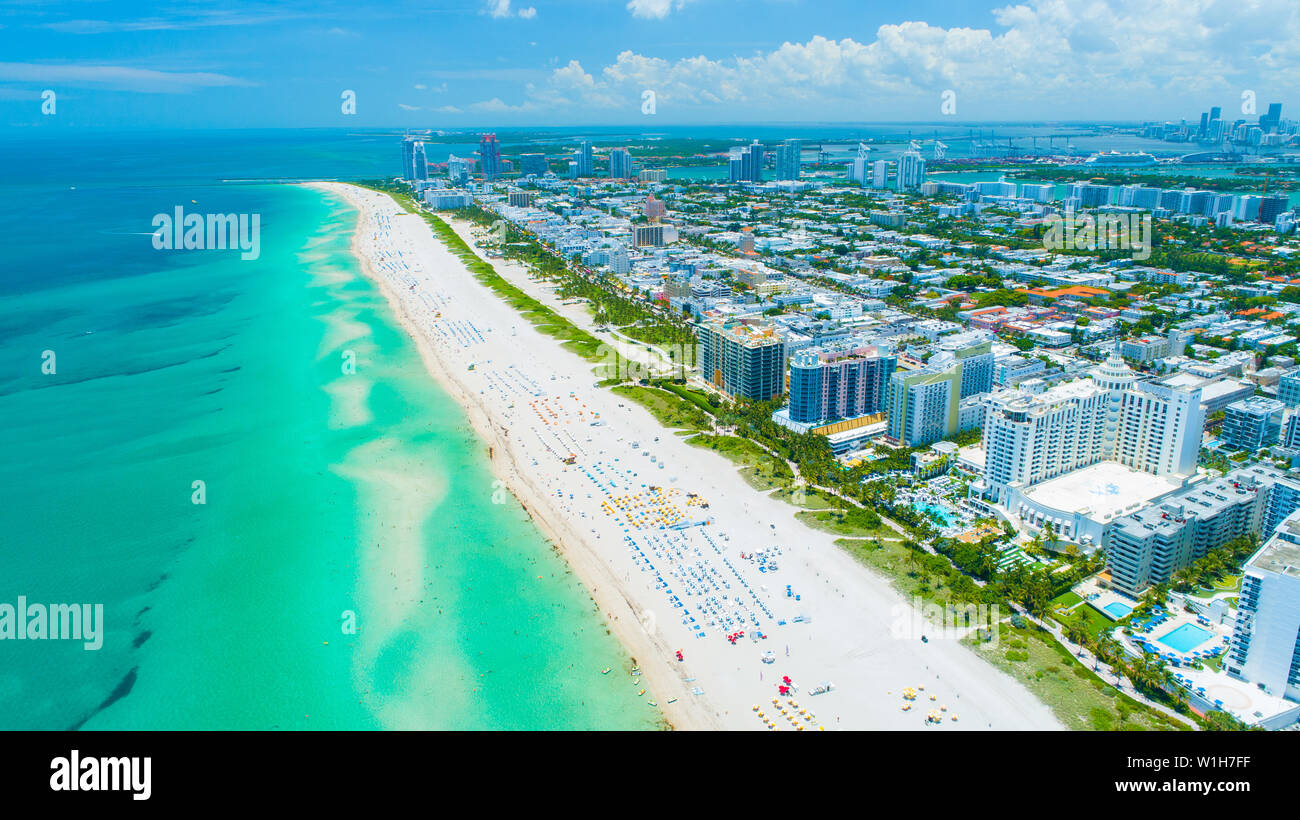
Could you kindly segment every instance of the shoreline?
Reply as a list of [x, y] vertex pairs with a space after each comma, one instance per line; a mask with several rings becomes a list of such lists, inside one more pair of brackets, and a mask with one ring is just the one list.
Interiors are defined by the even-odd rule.
[[[720, 729], [705, 711], [675, 707], [693, 702], [685, 699], [686, 691], [670, 682], [670, 670], [655, 669], [649, 658], [670, 654], [666, 646], [657, 647], [640, 625], [639, 616], [626, 596], [617, 595], [617, 581], [593, 554], [584, 555], [566, 545], [584, 542], [565, 522], [553, 520], [540, 500], [539, 492], [519, 469], [510, 442], [469, 388], [458, 380], [415, 323], [406, 306], [388, 281], [375, 270], [370, 258], [361, 248], [360, 226], [366, 205], [354, 195], [354, 186], [339, 183], [305, 183], [307, 187], [339, 195], [358, 211], [358, 221], [350, 246], [362, 272], [381, 292], [401, 327], [411, 338], [430, 375], [462, 408], [483, 445], [493, 475], [500, 479], [550, 544], [574, 571], [599, 609], [609, 629], [630, 656], [634, 666], [640, 664], [651, 689], [661, 701], [660, 712], [673, 729]], [[665, 704], [669, 697], [677, 697], [677, 703]], [[627, 629], [629, 621], [636, 626]], [[627, 618], [618, 617], [621, 611]]]
[[[700, 643], [682, 641], [684, 637], [705, 637], [671, 625], [659, 629], [655, 616], [666, 582], [642, 592], [628, 571], [620, 581], [620, 569], [647, 571], [631, 555], [614, 553], [618, 529], [602, 528], [612, 538], [606, 539], [592, 527], [595, 538], [580, 530], [588, 523], [605, 523], [593, 501], [590, 505], [579, 499], [565, 506], [563, 498], [576, 499], [574, 491], [586, 488], [577, 473], [586, 469], [582, 463], [571, 471], [559, 466], [557, 474], [544, 473], [539, 460], [546, 452], [529, 449], [528, 433], [511, 435], [509, 424], [516, 429], [533, 419], [510, 404], [507, 409], [492, 401], [492, 374], [485, 367], [475, 371], [473, 360], [463, 372], [467, 360], [445, 341], [435, 343], [433, 327], [427, 332], [421, 328], [419, 313], [432, 311], [427, 296], [423, 306], [417, 296], [408, 297], [376, 267], [391, 259], [399, 238], [413, 250], [417, 244], [432, 260], [420, 255], [419, 260], [439, 262], [436, 280], [429, 276], [411, 285], [411, 293], [424, 284], [457, 289], [450, 301], [444, 302], [443, 310], [468, 310], [467, 302], [476, 301], [480, 312], [467, 312], [490, 335], [475, 342], [509, 360], [516, 351], [522, 361], [526, 349], [538, 357], [551, 356], [552, 382], [558, 372], [566, 378], [562, 388], [589, 386], [591, 365], [561, 348], [553, 338], [539, 333], [491, 290], [477, 280], [438, 238], [420, 216], [406, 213], [389, 195], [338, 183], [313, 183], [308, 186], [339, 195], [359, 212], [351, 247], [363, 274], [380, 288], [402, 328], [412, 337], [431, 377], [461, 405], [488, 453], [491, 470], [501, 480], [578, 577], [601, 612], [608, 627], [641, 669], [646, 687], [659, 702], [659, 712], [674, 729], [764, 728], [751, 713], [750, 704], [756, 705], [771, 695], [774, 683], [763, 683], [765, 670], [777, 675], [782, 669], [766, 659], [771, 666], [755, 666], [756, 657], [747, 657], [752, 669], [747, 673], [736, 663], [737, 643], [714, 650], [715, 635]], [[826, 728], [920, 728], [920, 713], [898, 715], [899, 706], [876, 703], [882, 695], [898, 697], [904, 687], [931, 675], [949, 689], [955, 676], [969, 698], [962, 705], [963, 715], [972, 704], [969, 694], [978, 696], [977, 719], [999, 728], [1062, 728], [1051, 712], [1016, 681], [955, 641], [931, 642], [931, 649], [919, 650], [889, 632], [891, 619], [896, 625], [910, 606], [884, 580], [871, 573], [832, 543], [833, 537], [812, 531], [793, 521], [793, 546], [786, 519], [793, 519], [793, 510], [747, 487], [727, 486], [740, 483], [733, 466], [717, 455], [701, 451], [678, 440], [655, 445], [656, 455], [668, 462], [661, 450], [679, 450], [672, 456], [688, 463], [689, 478], [682, 485], [703, 478], [704, 493], [725, 495], [725, 513], [736, 513], [727, 529], [740, 529], [741, 544], [770, 540], [778, 533], [774, 517], [770, 532], [762, 525], [777, 508], [783, 511], [780, 539], [792, 553], [782, 557], [782, 584], [789, 579], [809, 598], [809, 587], [815, 583], [835, 586], [818, 591], [829, 593], [830, 633], [804, 626], [783, 626], [782, 640], [792, 633], [806, 633], [811, 646], [797, 646], [802, 668], [815, 667], [820, 675], [834, 671], [837, 679], [852, 675], [851, 691], [819, 699], [818, 712], [825, 707], [840, 711]], [[626, 438], [613, 438], [619, 431], [650, 436], [652, 430], [669, 439], [678, 439], [655, 422], [637, 418], [641, 408], [608, 407], [619, 398], [609, 391], [597, 391], [585, 399], [594, 403], [599, 394], [605, 418], [620, 422], [620, 429], [603, 427], [596, 431], [574, 428], [589, 441], [612, 449]], [[499, 309], [490, 309], [488, 300], [514, 317], [512, 335], [541, 338], [549, 349], [527, 347], [524, 338], [501, 345], [490, 334], [494, 330], [485, 314], [504, 316]], [[374, 221], [391, 218], [394, 232], [383, 249], [372, 235], [367, 243], [366, 227]], [[684, 662], [674, 660], [674, 646], [685, 649], [691, 656]], [[954, 718], [953, 728], [984, 728], [974, 721], [957, 725]], [[710, 517], [710, 525], [724, 517], [723, 505], [716, 503], [720, 511]], [[412, 221], [415, 232], [396, 235], [401, 227]], [[674, 572], [672, 584], [691, 583]], [[697, 677], [707, 685], [702, 689], [690, 686]], [[624, 466], [632, 461], [624, 450], [620, 450]], [[560, 489], [551, 493], [542, 486], [548, 483]], [[867, 663], [868, 659], [885, 662], [877, 667]], [[791, 643], [785, 643], [786, 658], [790, 658]], [[945, 697], [961, 698], [963, 692], [954, 692]], [[408, 259], [402, 250], [395, 250], [399, 258]], [[878, 691], [861, 691], [867, 685]], [[567, 391], [577, 401], [576, 390]], [[758, 685], [751, 676], [757, 671]], [[684, 601], [694, 608], [698, 602]], [[781, 641], [770, 643], [775, 650]], [[837, 682], [835, 693], [844, 686]]]

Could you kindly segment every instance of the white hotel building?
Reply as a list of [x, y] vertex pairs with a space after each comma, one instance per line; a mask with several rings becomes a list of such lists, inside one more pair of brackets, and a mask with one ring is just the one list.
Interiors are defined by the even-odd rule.
[[1300, 511], [1285, 519], [1276, 532], [1245, 565], [1235, 627], [1230, 648], [1224, 660], [1224, 667], [1229, 674], [1255, 684], [1269, 694], [1300, 702]]
[[1132, 370], [1114, 355], [1082, 379], [1057, 385], [1036, 394], [1023, 389], [998, 392], [987, 397], [983, 439], [985, 466], [983, 480], [972, 487], [972, 493], [999, 505], [1012, 519], [1035, 529], [1050, 523], [1056, 532], [1083, 545], [1103, 546], [1108, 523], [1178, 489], [1194, 478], [1204, 419], [1199, 388], [1167, 384], [1163, 380], [1137, 381]]

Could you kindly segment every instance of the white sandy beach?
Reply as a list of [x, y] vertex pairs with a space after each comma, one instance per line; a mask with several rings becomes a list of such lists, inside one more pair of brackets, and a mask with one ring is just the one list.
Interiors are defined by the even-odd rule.
[[[479, 283], [418, 216], [407, 214], [387, 195], [339, 183], [316, 185], [344, 198], [361, 211], [354, 246], [364, 271], [380, 285], [436, 380], [462, 404], [491, 454], [492, 466], [587, 586], [616, 635], [641, 667], [641, 685], [676, 729], [767, 729], [751, 707], [757, 704], [783, 730], [890, 729], [1060, 729], [1060, 723], [1024, 687], [954, 640], [897, 636], [890, 629], [913, 618], [911, 606], [896, 591], [834, 544], [834, 536], [808, 528], [794, 518], [795, 508], [749, 488], [726, 458], [686, 444], [640, 407], [594, 385], [593, 366], [535, 329], [492, 291]], [[550, 305], [558, 304], [542, 285], [526, 282], [521, 266], [493, 262], [499, 272]], [[772, 706], [778, 683], [787, 676], [795, 683], [797, 707], [780, 700], [794, 721]], [[924, 686], [910, 711], [902, 711], [902, 690]], [[942, 723], [926, 724], [926, 713], [945, 705]], [[835, 684], [828, 694], [810, 694], [824, 680]], [[591, 325], [579, 306], [564, 314]]]

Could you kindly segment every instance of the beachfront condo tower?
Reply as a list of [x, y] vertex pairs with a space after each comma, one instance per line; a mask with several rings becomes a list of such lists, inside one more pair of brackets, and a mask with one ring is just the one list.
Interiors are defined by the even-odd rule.
[[796, 423], [820, 426], [833, 421], [883, 413], [889, 381], [897, 366], [896, 354], [872, 346], [830, 347], [801, 350], [790, 357], [790, 419]]
[[708, 321], [698, 327], [700, 377], [728, 396], [758, 401], [772, 400], [783, 394], [785, 385], [786, 344], [783, 336], [773, 325], [753, 320], [738, 320], [727, 322]]
[[911, 371], [896, 371], [891, 376], [886, 402], [886, 411], [888, 415], [888, 436], [906, 447], [924, 446], [954, 435], [958, 432], [961, 385], [961, 364], [942, 367], [927, 367]]

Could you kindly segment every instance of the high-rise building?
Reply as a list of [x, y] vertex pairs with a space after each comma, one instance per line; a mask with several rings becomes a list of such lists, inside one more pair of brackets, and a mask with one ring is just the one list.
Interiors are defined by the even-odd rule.
[[1255, 685], [1272, 695], [1300, 702], [1300, 513], [1284, 519], [1277, 530], [1245, 564], [1233, 635], [1222, 666], [1227, 673]]
[[583, 140], [580, 144], [576, 157], [577, 167], [577, 176], [582, 177], [589, 177], [594, 175], [594, 155], [592, 142], [588, 140]]
[[655, 198], [653, 194], [647, 196], [643, 208], [643, 214], [651, 224], [659, 223], [666, 214], [666, 207], [663, 201]]
[[761, 401], [773, 399], [783, 394], [785, 385], [786, 343], [783, 336], [773, 325], [749, 320], [728, 322], [707, 322], [699, 326], [699, 367], [702, 378], [729, 396]]
[[448, 177], [450, 182], [455, 185], [463, 185], [469, 182], [470, 174], [470, 169], [471, 161], [449, 154], [448, 159]]
[[1268, 133], [1275, 132], [1278, 128], [1281, 118], [1281, 103], [1270, 103], [1267, 110], [1266, 114], [1260, 116], [1259, 121], [1259, 125], [1264, 133]]
[[729, 160], [729, 177], [731, 182], [761, 182], [764, 154], [764, 147], [756, 140], [749, 145], [739, 148], [732, 148]]
[[482, 134], [480, 141], [480, 165], [485, 180], [493, 180], [500, 176], [502, 169], [500, 150], [500, 145], [495, 134]]
[[1036, 202], [1044, 203], [1053, 201], [1055, 194], [1055, 185], [1049, 183], [1041, 184], [1036, 184], [1026, 183], [1021, 185], [1021, 197]]
[[797, 139], [787, 139], [777, 146], [776, 155], [776, 180], [799, 180], [801, 171], [801, 141]]
[[1237, 200], [1237, 206], [1234, 215], [1237, 220], [1242, 221], [1258, 221], [1260, 209], [1261, 197], [1256, 195], [1240, 195]]
[[847, 173], [849, 180], [863, 186], [868, 185], [871, 166], [869, 158], [870, 148], [863, 143], [859, 143], [856, 156], [848, 166]]
[[1283, 476], [1278, 477], [1273, 484], [1269, 494], [1263, 526], [1261, 531], [1265, 539], [1276, 530], [1283, 520], [1300, 509], [1300, 478], [1292, 471]]
[[1265, 225], [1274, 225], [1279, 215], [1286, 211], [1289, 203], [1286, 196], [1263, 196], [1260, 200], [1259, 212], [1256, 220]]
[[1116, 462], [1132, 470], [1160, 476], [1194, 476], [1204, 421], [1200, 388], [1162, 381], [1136, 382], [1134, 372], [1114, 354], [1085, 378], [1061, 384], [1036, 394], [1016, 390], [992, 394], [985, 400], [984, 441], [986, 456], [984, 496], [1011, 509], [1028, 487], [1103, 461]]
[[632, 159], [630, 152], [625, 148], [615, 148], [610, 151], [609, 160], [609, 178], [614, 179], [629, 179], [633, 178]]
[[878, 413], [884, 410], [888, 384], [897, 364], [897, 357], [892, 352], [873, 346], [813, 348], [800, 350], [790, 357], [790, 417], [792, 421], [805, 424], [820, 425], [833, 421]]
[[413, 182], [421, 182], [429, 180], [428, 165], [425, 149], [425, 143], [418, 137], [407, 134], [403, 139], [402, 145], [403, 153], [403, 168], [402, 179]]
[[1067, 196], [1073, 198], [1077, 198], [1081, 207], [1086, 208], [1095, 208], [1110, 204], [1112, 190], [1112, 186], [1100, 185], [1084, 182], [1074, 183], [1069, 186]]
[[529, 153], [520, 155], [520, 173], [525, 176], [532, 175], [540, 177], [545, 175], [549, 171], [549, 167], [546, 158], [544, 154], [536, 153]]
[[918, 188], [924, 182], [926, 170], [926, 162], [919, 151], [908, 150], [899, 157], [897, 168], [897, 177], [896, 186], [898, 190], [910, 190]]
[[426, 158], [425, 143], [422, 141], [416, 141], [414, 145], [413, 156], [413, 181], [421, 182], [429, 180], [427, 156]]
[[634, 247], [661, 247], [677, 240], [677, 231], [675, 226], [664, 224], [652, 224], [648, 225], [635, 225], [632, 229], [632, 243]]
[[878, 160], [872, 164], [871, 183], [871, 187], [877, 189], [883, 189], [887, 187], [888, 175], [888, 163], [884, 160]]
[[927, 367], [912, 371], [895, 371], [891, 377], [886, 399], [887, 429], [889, 437], [908, 447], [923, 446], [954, 435], [958, 432], [961, 383], [961, 365], [953, 365], [945, 368]]
[[1263, 447], [1278, 443], [1285, 406], [1282, 401], [1262, 396], [1253, 396], [1227, 405], [1220, 435], [1221, 442], [1227, 447], [1253, 452]]
[[937, 345], [938, 351], [928, 364], [940, 367], [947, 367], [957, 364], [961, 367], [960, 398], [964, 399], [977, 394], [986, 393], [993, 389], [995, 369], [992, 342], [984, 338], [982, 334], [963, 334], [942, 338]]
[[1231, 472], [1221, 477], [1187, 488], [1157, 504], [1118, 519], [1112, 524], [1106, 550], [1112, 584], [1122, 592], [1135, 597], [1150, 586], [1169, 582], [1175, 573], [1238, 537], [1258, 534], [1262, 527], [1272, 484], [1281, 474], [1272, 468], [1256, 466]]
[[760, 183], [763, 179], [763, 166], [765, 155], [765, 147], [755, 139], [748, 147], [743, 155], [744, 165], [744, 179]]

